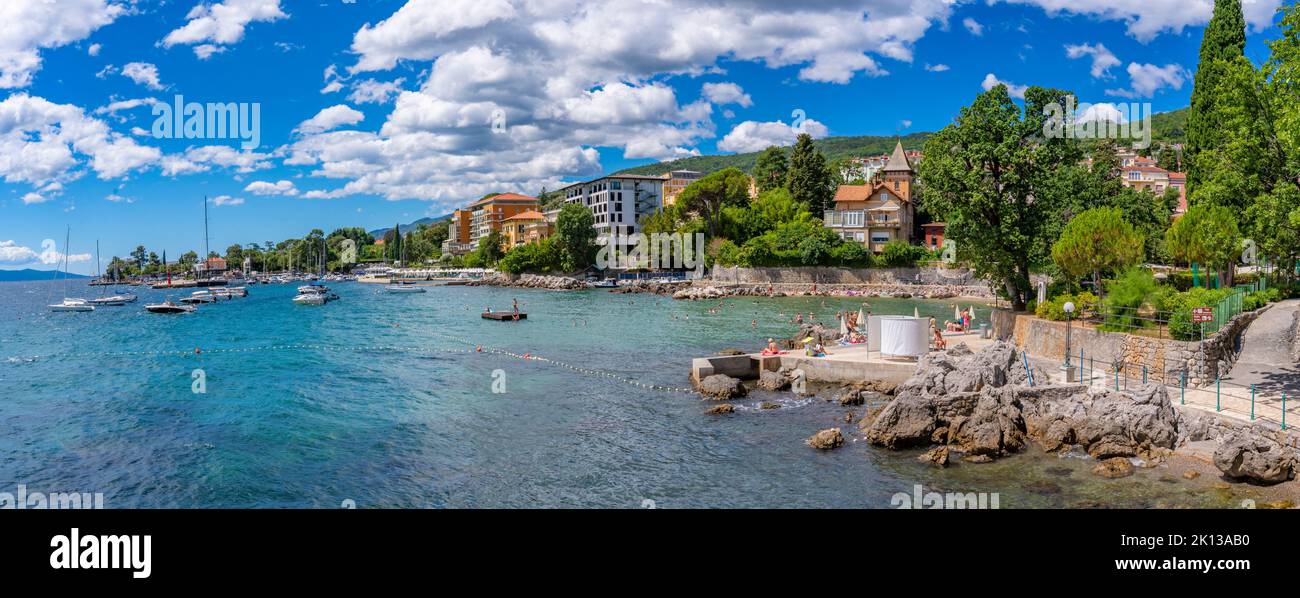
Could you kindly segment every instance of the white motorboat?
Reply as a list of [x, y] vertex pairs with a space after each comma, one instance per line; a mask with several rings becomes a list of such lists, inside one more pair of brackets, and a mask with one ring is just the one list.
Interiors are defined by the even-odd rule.
[[325, 305], [329, 300], [327, 295], [323, 293], [308, 292], [300, 294], [294, 297], [293, 302], [299, 305]]
[[94, 311], [96, 308], [84, 299], [72, 298], [65, 298], [61, 303], [50, 305], [50, 309], [55, 312], [85, 312]]
[[248, 294], [246, 287], [238, 287], [214, 288], [210, 291], [219, 298], [226, 298], [228, 299], [240, 297], [246, 297]]
[[181, 303], [195, 305], [193, 304], [213, 303], [217, 301], [218, 296], [209, 291], [195, 291], [190, 296], [181, 299]]
[[172, 314], [193, 313], [197, 308], [191, 305], [184, 305], [175, 303], [171, 301], [165, 301], [160, 304], [148, 304], [144, 307], [149, 313], [168, 314]]
[[122, 300], [109, 297], [103, 297], [89, 300], [87, 301], [94, 306], [124, 306], [126, 302]]
[[299, 294], [292, 299], [295, 304], [306, 305], [324, 305], [330, 301], [337, 300], [338, 296], [330, 290], [325, 285], [307, 285], [301, 286], [298, 290]]
[[602, 280], [588, 283], [589, 288], [616, 288], [618, 285], [617, 280], [613, 279], [606, 279]]
[[405, 283], [395, 282], [385, 286], [385, 292], [395, 294], [426, 293], [426, 288], [410, 283]]

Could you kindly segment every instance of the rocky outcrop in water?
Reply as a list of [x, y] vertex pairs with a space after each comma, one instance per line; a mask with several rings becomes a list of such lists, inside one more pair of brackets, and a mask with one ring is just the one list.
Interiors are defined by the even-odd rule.
[[584, 281], [572, 277], [528, 274], [514, 275], [498, 272], [486, 274], [482, 279], [469, 283], [469, 286], [489, 286], [531, 288], [553, 290], [575, 290], [588, 288]]
[[746, 396], [747, 390], [742, 381], [738, 379], [722, 374], [713, 374], [701, 380], [697, 386], [697, 391], [707, 399], [718, 400], [726, 400]]
[[1247, 480], [1259, 483], [1277, 483], [1287, 481], [1295, 477], [1297, 462], [1296, 451], [1260, 434], [1252, 434], [1249, 430], [1236, 432], [1218, 446], [1213, 456], [1215, 466], [1230, 478]]
[[[869, 443], [893, 449], [938, 445], [964, 453], [963, 461], [985, 462], [1023, 449], [1028, 441], [1035, 441], [1048, 451], [1062, 451], [1080, 447], [1100, 462], [1093, 472], [1104, 477], [1122, 477], [1132, 474], [1131, 457], [1139, 457], [1149, 465], [1158, 462], [1178, 447], [1188, 442], [1217, 441], [1213, 463], [1230, 478], [1268, 484], [1295, 479], [1300, 462], [1296, 439], [1287, 432], [1219, 417], [1215, 414], [1173, 407], [1165, 387], [1149, 383], [1123, 392], [1077, 385], [1026, 385], [1028, 376], [1013, 347], [1001, 341], [976, 354], [955, 349], [922, 357], [915, 374], [899, 387], [895, 399], [877, 414], [870, 414], [858, 423]], [[1035, 381], [1047, 380], [1046, 371], [1035, 371]], [[940, 457], [933, 450], [922, 459], [932, 461]]]
[[[1149, 390], [1130, 394], [1088, 389], [1081, 385], [1025, 387], [1028, 376], [1012, 345], [1001, 341], [974, 355], [962, 350], [932, 354], [922, 358], [915, 374], [899, 387], [896, 398], [871, 422], [864, 421], [867, 441], [894, 449], [937, 444], [950, 446], [970, 456], [995, 458], [1023, 450], [1029, 440], [1036, 440], [1050, 451], [1081, 444], [1093, 456], [1100, 459], [1148, 453], [1157, 448], [1172, 449], [1177, 439], [1176, 415], [1162, 387], [1150, 386]], [[1046, 380], [1046, 372], [1037, 371], [1036, 380]]]
[[705, 411], [705, 415], [714, 415], [731, 414], [735, 413], [735, 405], [728, 403], [724, 403], [710, 408]]
[[790, 388], [793, 377], [789, 368], [783, 368], [779, 371], [775, 371], [765, 370], [760, 373], [760, 377], [756, 386], [760, 389], [770, 391], [782, 391]]
[[839, 428], [832, 428], [824, 430], [818, 432], [808, 439], [807, 442], [811, 447], [821, 450], [830, 450], [841, 447], [844, 442], [844, 438]]

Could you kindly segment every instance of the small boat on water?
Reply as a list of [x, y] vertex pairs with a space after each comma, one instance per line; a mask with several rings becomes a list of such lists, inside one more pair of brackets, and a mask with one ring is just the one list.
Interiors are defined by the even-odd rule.
[[[224, 297], [211, 291], [204, 290], [193, 292], [190, 296], [182, 298], [181, 302], [185, 304], [189, 304], [193, 305], [207, 303], [213, 303]], [[230, 297], [223, 298], [229, 299]]]
[[65, 298], [61, 303], [50, 305], [51, 311], [58, 312], [87, 312], [94, 311], [95, 307], [85, 300], [76, 298]]
[[426, 289], [411, 282], [401, 282], [395, 281], [385, 286], [385, 293], [395, 294], [425, 293]]
[[292, 301], [296, 304], [303, 305], [324, 305], [331, 301], [338, 299], [338, 295], [329, 290], [325, 285], [305, 285], [298, 288], [298, 295], [294, 297]]
[[133, 303], [137, 301], [137, 296], [133, 294], [120, 294], [92, 299], [87, 302], [96, 306], [123, 306], [128, 303]]
[[588, 284], [589, 288], [617, 288], [618, 284], [616, 279], [611, 278], [602, 280], [590, 282]]
[[161, 314], [176, 314], [191, 313], [195, 312], [197, 308], [191, 305], [186, 305], [178, 304], [169, 300], [159, 304], [147, 304], [145, 308], [147, 312]]
[[246, 287], [241, 286], [237, 287], [215, 288], [210, 291], [217, 297], [222, 298], [231, 299], [241, 297], [247, 297], [248, 293]]
[[517, 321], [527, 319], [527, 313], [514, 311], [506, 312], [486, 311], [481, 314], [481, 318], [498, 321]]

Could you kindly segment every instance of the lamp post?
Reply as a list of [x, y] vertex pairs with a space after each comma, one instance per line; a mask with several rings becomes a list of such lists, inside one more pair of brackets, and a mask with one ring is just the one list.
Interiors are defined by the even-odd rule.
[[1064, 356], [1064, 360], [1061, 368], [1065, 373], [1065, 378], [1067, 383], [1073, 383], [1077, 381], [1075, 376], [1076, 370], [1070, 359], [1071, 353], [1071, 343], [1072, 315], [1075, 310], [1075, 305], [1071, 302], [1067, 302], [1062, 306], [1067, 315], [1067, 335]]

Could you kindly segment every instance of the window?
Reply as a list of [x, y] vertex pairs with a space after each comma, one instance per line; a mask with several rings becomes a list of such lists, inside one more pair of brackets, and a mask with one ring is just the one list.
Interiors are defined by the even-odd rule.
[[888, 232], [871, 232], [871, 243], [886, 243], [892, 240]]
[[620, 190], [621, 188], [621, 182], [619, 181], [613, 181], [611, 184], [611, 188], [615, 190]]
[[884, 201], [889, 201], [891, 198], [889, 193], [887, 192], [882, 192], [881, 196], [881, 200]]
[[864, 223], [864, 213], [860, 211], [847, 211], [841, 213], [842, 217], [843, 226], [850, 227], [861, 227]]

